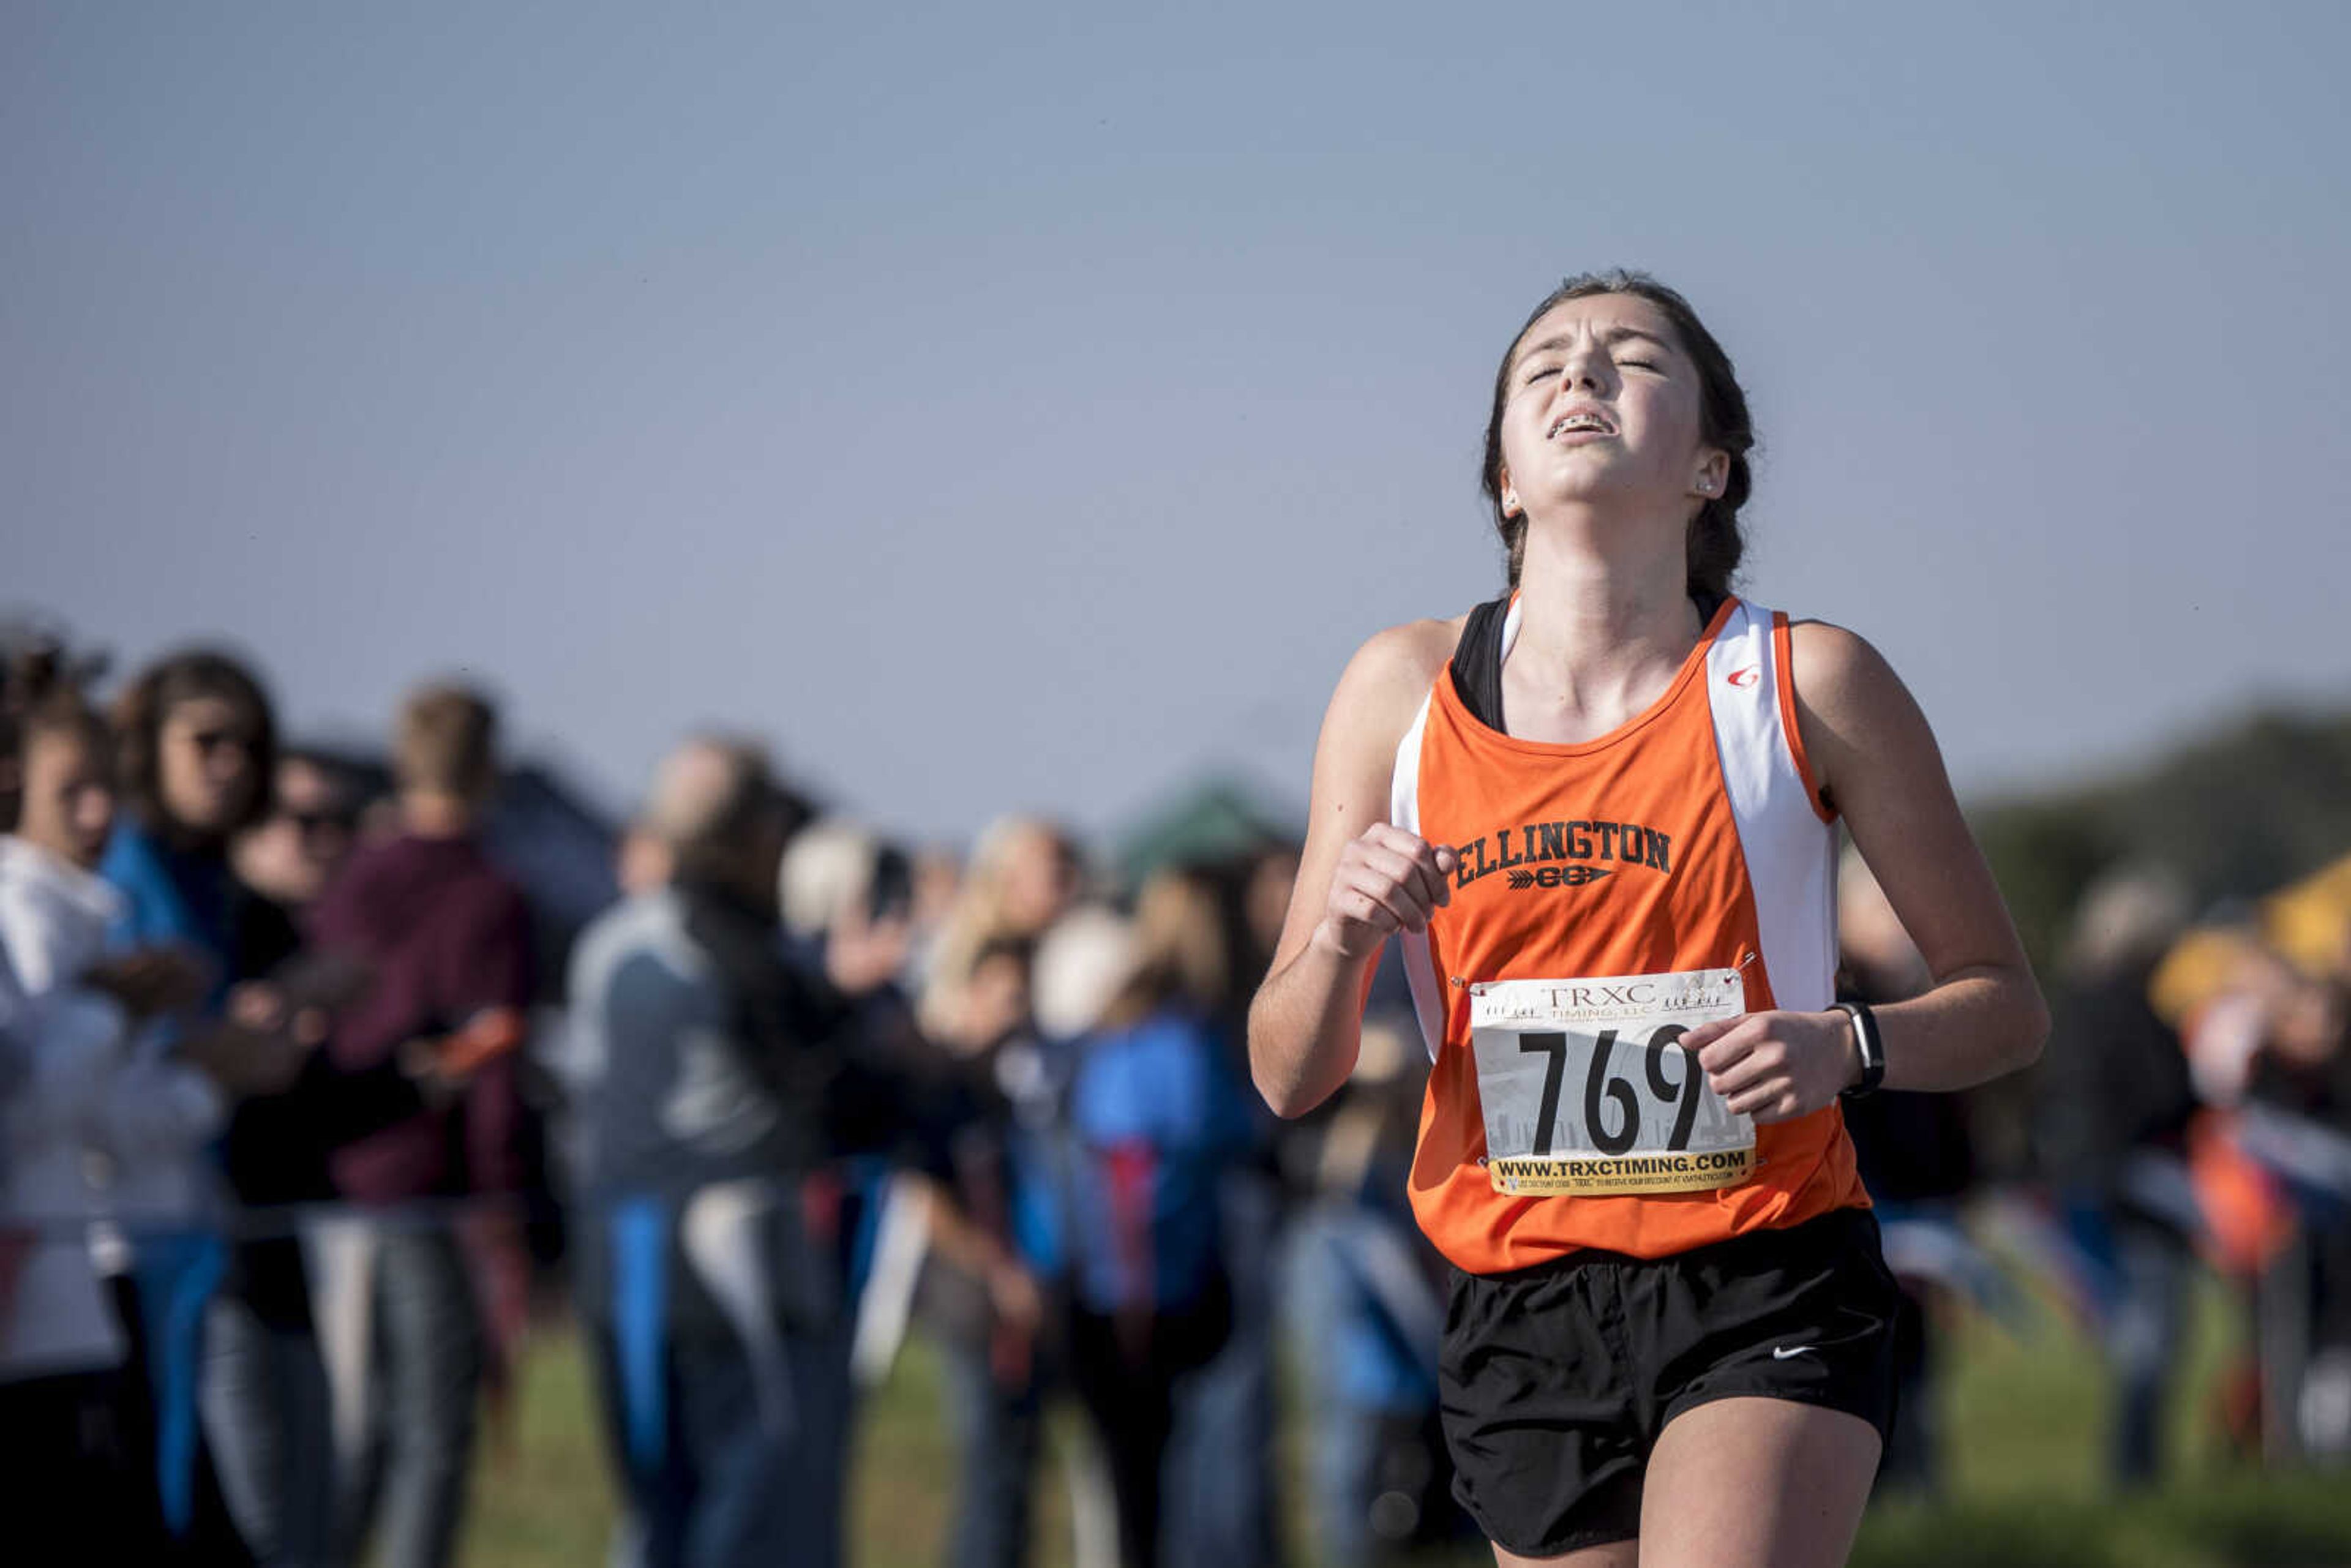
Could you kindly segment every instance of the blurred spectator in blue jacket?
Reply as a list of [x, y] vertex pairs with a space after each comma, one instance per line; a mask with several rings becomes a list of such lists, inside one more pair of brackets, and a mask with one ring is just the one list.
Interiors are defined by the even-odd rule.
[[1232, 1331], [1232, 1287], [1224, 1255], [1222, 1190], [1225, 1175], [1248, 1148], [1247, 1097], [1213, 1018], [1228, 977], [1226, 946], [1214, 889], [1194, 873], [1157, 873], [1138, 894], [1126, 978], [1086, 1033], [1071, 1092], [1071, 1122], [1080, 1161], [1073, 1191], [1071, 1358], [1073, 1380], [1102, 1443], [1117, 1501], [1121, 1561], [1128, 1568], [1146, 1568], [1185, 1554], [1184, 1521], [1165, 1512], [1170, 1441], [1191, 1380], [1224, 1347]]
[[[162, 1511], [173, 1531], [195, 1529], [200, 1491], [195, 1413], [201, 1394], [203, 1437], [245, 1547], [266, 1564], [325, 1563], [330, 1550], [333, 1481], [328, 1396], [298, 1239], [289, 1229], [250, 1234], [233, 1244], [207, 1218], [223, 1176], [243, 1204], [268, 1206], [302, 1196], [317, 1164], [311, 1148], [286, 1149], [264, 1096], [239, 1106], [217, 1149], [206, 1155], [161, 1140], [118, 1163], [117, 1205], [144, 1224], [130, 1256], [141, 1345], [153, 1385]], [[277, 752], [276, 725], [262, 685], [240, 661], [214, 651], [174, 653], [144, 670], [118, 698], [114, 715], [127, 813], [111, 836], [100, 871], [124, 900], [112, 939], [124, 949], [177, 944], [202, 956], [211, 983], [193, 1023], [166, 1038], [176, 1053], [245, 1035], [248, 1051], [292, 1029], [336, 989], [284, 971], [301, 944], [289, 915], [238, 882], [228, 860], [231, 840], [266, 817]], [[296, 1058], [277, 1087], [308, 1064]]]

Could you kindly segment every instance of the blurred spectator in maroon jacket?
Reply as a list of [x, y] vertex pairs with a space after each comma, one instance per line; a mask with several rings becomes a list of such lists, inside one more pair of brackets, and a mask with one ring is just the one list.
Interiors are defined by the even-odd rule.
[[455, 1223], [434, 1207], [442, 1200], [517, 1192], [524, 1174], [519, 1138], [524, 1113], [516, 1078], [520, 1019], [532, 995], [530, 929], [522, 894], [485, 858], [475, 828], [496, 782], [494, 710], [473, 692], [435, 685], [413, 694], [401, 711], [394, 746], [399, 833], [360, 849], [316, 907], [312, 932], [319, 948], [364, 964], [372, 977], [368, 994], [340, 1015], [329, 1048], [340, 1066], [355, 1071], [393, 1057], [434, 1062], [448, 1089], [438, 1104], [337, 1152], [334, 1175], [342, 1192], [364, 1205], [402, 1206], [375, 1225], [363, 1269], [372, 1354], [366, 1416], [348, 1479], [344, 1517], [350, 1561], [360, 1559], [371, 1524], [381, 1522], [381, 1561], [392, 1568], [425, 1568], [452, 1561], [490, 1349], [460, 1230], [489, 1268], [490, 1329], [510, 1328], [526, 1281], [518, 1218], [479, 1207]]

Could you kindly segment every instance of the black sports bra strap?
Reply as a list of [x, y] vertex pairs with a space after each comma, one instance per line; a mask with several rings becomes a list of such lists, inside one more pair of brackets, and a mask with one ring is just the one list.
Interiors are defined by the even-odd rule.
[[1469, 612], [1448, 667], [1458, 695], [1473, 716], [1496, 732], [1504, 730], [1500, 681], [1502, 633], [1510, 601], [1507, 594], [1479, 605]]
[[[1500, 681], [1501, 641], [1511, 597], [1509, 593], [1477, 606], [1469, 612], [1448, 665], [1456, 691], [1466, 708], [1482, 724], [1498, 732], [1506, 733]], [[1726, 599], [1709, 592], [1695, 601], [1702, 627], [1710, 625]]]

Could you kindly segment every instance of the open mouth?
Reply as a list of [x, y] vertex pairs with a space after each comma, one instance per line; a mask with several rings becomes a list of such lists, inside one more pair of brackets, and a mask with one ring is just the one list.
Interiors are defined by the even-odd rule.
[[1587, 434], [1615, 435], [1619, 433], [1614, 422], [1600, 410], [1587, 406], [1569, 410], [1560, 415], [1547, 430], [1547, 438], [1555, 439], [1566, 434]]

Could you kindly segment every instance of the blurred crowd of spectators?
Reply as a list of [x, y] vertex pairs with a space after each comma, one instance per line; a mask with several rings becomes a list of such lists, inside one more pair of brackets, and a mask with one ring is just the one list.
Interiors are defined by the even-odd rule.
[[[533, 1317], [565, 1312], [588, 1359], [624, 1521], [614, 1560], [652, 1565], [837, 1564], [856, 1406], [910, 1333], [934, 1342], [957, 1461], [950, 1568], [1012, 1568], [1031, 1559], [1040, 1472], [1069, 1489], [1081, 1564], [1249, 1568], [1284, 1557], [1281, 1509], [1301, 1509], [1315, 1560], [1345, 1564], [1459, 1531], [1434, 1415], [1442, 1274], [1404, 1199], [1426, 1064], [1400, 975], [1375, 978], [1355, 1078], [1311, 1118], [1277, 1124], [1249, 1086], [1243, 1021], [1288, 904], [1297, 850], [1270, 831], [1111, 876], [1091, 848], [1048, 821], [1008, 816], [968, 850], [900, 844], [813, 806], [741, 737], [695, 735], [662, 762], [626, 827], [559, 853], [568, 881], [489, 831], [505, 779], [492, 705], [464, 685], [422, 685], [391, 719], [388, 769], [282, 743], [262, 681], [239, 659], [202, 649], [164, 657], [99, 699], [100, 669], [20, 639], [0, 689], [0, 1449], [19, 1541], [71, 1542], [74, 1561], [426, 1565], [453, 1561], [476, 1439]], [[1932, 1492], [1945, 1469], [1935, 1421], [1939, 1343], [1957, 1312], [2008, 1311], [2009, 1276], [1983, 1250], [1983, 1176], [2004, 1177], [2006, 1235], [2079, 1312], [2112, 1360], [2116, 1484], [2157, 1480], [2197, 1279], [2228, 1281], [2252, 1332], [2213, 1409], [2246, 1452], [2271, 1458], [2351, 1456], [2350, 869], [2199, 926], [2186, 894], [2156, 870], [2119, 868], [2084, 899], [2034, 1111], [2033, 1170], [1980, 1172], [1961, 1099], [1881, 1094], [1849, 1113], [1911, 1310], [1902, 1330], [1906, 1401], [1882, 1482]], [[1846, 994], [1886, 1000], [1927, 982], [1899, 925], [1856, 862], [1844, 881]], [[1299, 1500], [1277, 1499], [1276, 1360], [1307, 1435]], [[1085, 1414], [1076, 1452], [1051, 1451], [1045, 1416], [1057, 1400]]]

